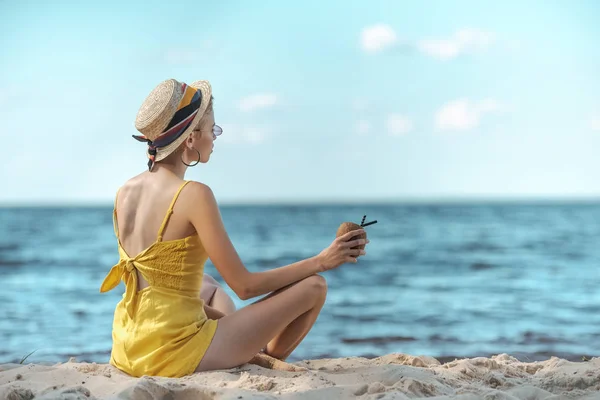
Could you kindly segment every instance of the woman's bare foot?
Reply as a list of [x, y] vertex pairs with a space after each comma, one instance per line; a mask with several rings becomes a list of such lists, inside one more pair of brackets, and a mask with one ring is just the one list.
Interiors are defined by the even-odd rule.
[[286, 362], [270, 356], [263, 352], [260, 352], [253, 357], [248, 363], [253, 364], [269, 369], [285, 371], [292, 372], [305, 372], [309, 370], [303, 367], [297, 366]]

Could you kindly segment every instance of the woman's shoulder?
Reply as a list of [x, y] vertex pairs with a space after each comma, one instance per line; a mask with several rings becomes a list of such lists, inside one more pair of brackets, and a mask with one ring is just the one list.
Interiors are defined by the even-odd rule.
[[214, 198], [214, 194], [211, 188], [208, 184], [197, 181], [192, 180], [188, 180], [186, 186], [186, 196], [194, 198], [198, 200]]
[[187, 217], [200, 235], [199, 227], [207, 228], [210, 224], [210, 221], [215, 221], [215, 217], [219, 218], [220, 212], [218, 204], [214, 194], [210, 186], [205, 183], [189, 180], [179, 198], [178, 204], [175, 206], [187, 213]]
[[218, 204], [212, 189], [208, 184], [190, 180], [182, 191], [179, 197], [180, 206], [188, 210], [193, 214], [199, 212], [210, 210], [213, 212], [218, 212]]

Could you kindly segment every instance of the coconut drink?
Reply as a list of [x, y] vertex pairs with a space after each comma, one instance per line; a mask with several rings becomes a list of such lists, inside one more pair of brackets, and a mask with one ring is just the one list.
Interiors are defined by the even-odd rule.
[[[343, 222], [338, 228], [336, 233], [336, 237], [343, 235], [348, 232], [366, 227], [367, 226], [377, 223], [377, 220], [372, 221], [364, 224], [365, 218], [366, 220], [366, 215], [364, 215], [360, 225], [353, 222]], [[364, 233], [358, 235], [351, 238], [350, 240], [363, 239], [367, 238], [366, 230]], [[361, 250], [365, 248], [365, 244], [352, 247], [352, 249], [361, 249]]]

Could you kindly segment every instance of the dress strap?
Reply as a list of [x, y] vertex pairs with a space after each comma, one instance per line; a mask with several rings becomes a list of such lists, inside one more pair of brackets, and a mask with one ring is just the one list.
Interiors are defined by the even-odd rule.
[[120, 188], [118, 188], [116, 193], [114, 202], [113, 211], [113, 226], [115, 234], [117, 238], [119, 237], [119, 233], [117, 220], [117, 216], [116, 212], [118, 195], [120, 190]]
[[189, 181], [184, 181], [175, 194], [168, 209], [164, 219], [158, 233], [158, 241], [162, 241], [164, 231], [173, 212], [173, 208], [178, 197], [181, 191]]

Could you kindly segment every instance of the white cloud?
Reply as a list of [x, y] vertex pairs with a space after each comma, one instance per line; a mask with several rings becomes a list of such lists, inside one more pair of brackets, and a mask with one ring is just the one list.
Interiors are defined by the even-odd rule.
[[393, 136], [400, 136], [405, 134], [411, 131], [413, 127], [413, 123], [408, 117], [398, 114], [389, 114], [387, 121], [387, 125], [388, 133]]
[[456, 31], [452, 36], [445, 38], [425, 38], [413, 41], [400, 41], [397, 34], [391, 26], [383, 24], [379, 24], [363, 28], [360, 37], [360, 44], [362, 49], [369, 53], [376, 53], [400, 45], [404, 47], [412, 48], [426, 55], [442, 60], [446, 60], [454, 58], [460, 55], [483, 50], [488, 48], [494, 42], [494, 34], [479, 29], [465, 28]]
[[358, 121], [356, 126], [356, 130], [359, 135], [364, 135], [368, 134], [371, 130], [371, 126], [369, 122], [365, 120], [361, 120], [359, 121]]
[[223, 134], [219, 136], [216, 142], [216, 146], [220, 142], [231, 144], [244, 144], [242, 143], [254, 144], [261, 143], [269, 136], [270, 128], [262, 126], [228, 124], [223, 126]]
[[397, 41], [397, 36], [394, 30], [389, 25], [381, 24], [376, 25], [364, 28], [361, 34], [360, 43], [363, 50], [369, 52], [373, 53], [381, 51], [394, 45]]
[[435, 115], [435, 125], [438, 130], [466, 130], [471, 129], [479, 125], [481, 119], [485, 114], [502, 110], [504, 107], [496, 101], [492, 99], [488, 99], [478, 102], [473, 102], [465, 98], [461, 98], [449, 102], [442, 106]]
[[596, 131], [600, 131], [600, 115], [593, 117], [591, 121], [591, 129]]
[[259, 93], [243, 98], [239, 103], [239, 107], [241, 111], [245, 112], [249, 112], [260, 109], [269, 108], [273, 106], [277, 103], [278, 99], [276, 95], [271, 93]]
[[422, 52], [433, 57], [444, 60], [454, 58], [462, 54], [483, 50], [489, 47], [493, 41], [493, 36], [491, 33], [475, 29], [461, 29], [449, 38], [439, 39], [425, 39], [417, 41], [417, 48]]

